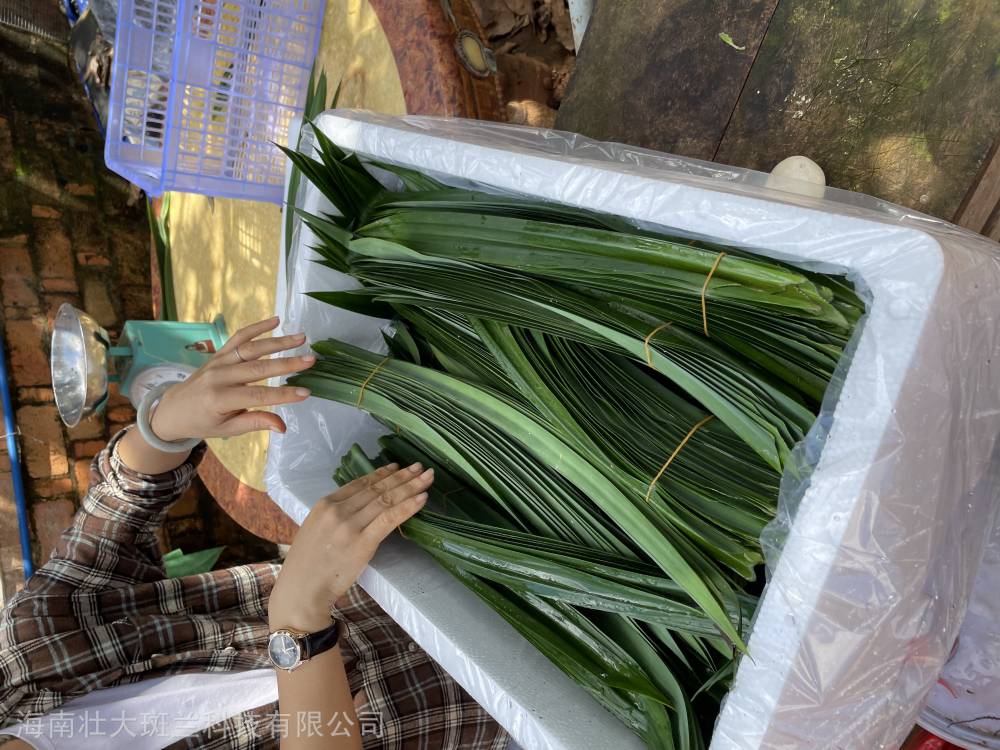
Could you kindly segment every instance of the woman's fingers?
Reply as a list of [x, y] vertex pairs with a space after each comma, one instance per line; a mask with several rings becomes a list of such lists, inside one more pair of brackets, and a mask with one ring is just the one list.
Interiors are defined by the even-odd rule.
[[352, 516], [362, 508], [371, 503], [377, 498], [418, 477], [424, 470], [422, 465], [418, 462], [408, 467], [399, 470], [386, 477], [380, 478], [373, 482], [367, 487], [359, 491], [352, 496], [341, 501], [339, 509], [341, 517], [346, 518]]
[[[247, 341], [239, 345], [239, 353], [245, 363], [250, 361], [299, 347], [306, 341], [305, 333], [299, 333], [285, 336], [261, 338]], [[230, 358], [226, 358], [226, 364], [233, 362], [240, 362], [239, 358], [235, 358], [235, 348]]]
[[334, 492], [326, 497], [325, 499], [332, 503], [338, 503], [350, 498], [360, 492], [369, 488], [383, 478], [389, 476], [399, 470], [398, 464], [393, 463], [381, 467], [366, 475], [358, 478], [339, 488]]
[[255, 431], [267, 430], [277, 432], [284, 433], [287, 428], [283, 420], [276, 414], [266, 411], [248, 411], [236, 415], [223, 422], [219, 427], [219, 437], [233, 437]]
[[233, 387], [223, 390], [217, 401], [217, 408], [223, 414], [262, 407], [266, 407], [289, 403], [297, 403], [309, 397], [310, 393], [309, 388], [286, 386], [271, 387], [260, 385]]
[[219, 354], [232, 352], [240, 345], [276, 328], [280, 322], [278, 316], [274, 316], [268, 319], [263, 320], [245, 327], [233, 334], [219, 350]]
[[407, 499], [391, 507], [384, 508], [380, 514], [362, 531], [362, 537], [369, 545], [376, 547], [395, 529], [414, 515], [423, 507], [429, 495], [425, 492]]
[[432, 485], [434, 478], [434, 469], [428, 469], [417, 476], [391, 489], [382, 492], [364, 506], [357, 510], [352, 519], [358, 528], [365, 528], [387, 509], [396, 506], [410, 498], [417, 496], [425, 492]]
[[219, 368], [214, 375], [220, 385], [241, 385], [299, 372], [307, 369], [315, 363], [316, 358], [313, 354], [294, 357], [283, 357], [268, 359], [257, 359], [240, 364], [226, 365]]

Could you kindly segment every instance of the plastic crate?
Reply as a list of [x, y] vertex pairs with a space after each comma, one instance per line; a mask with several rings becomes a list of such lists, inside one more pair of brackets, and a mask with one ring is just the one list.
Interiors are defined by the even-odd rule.
[[274, 144], [286, 144], [291, 120], [301, 114], [321, 28], [325, 0], [120, 0], [105, 151], [108, 167], [153, 195], [170, 190], [281, 203], [284, 191], [284, 156]]

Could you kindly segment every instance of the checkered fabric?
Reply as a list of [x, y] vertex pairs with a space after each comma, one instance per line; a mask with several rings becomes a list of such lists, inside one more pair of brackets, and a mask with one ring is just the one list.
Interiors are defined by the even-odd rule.
[[[270, 666], [266, 653], [266, 603], [280, 565], [267, 563], [242, 566], [167, 580], [155, 535], [169, 508], [188, 488], [205, 447], [201, 445], [182, 466], [169, 473], [153, 476], [140, 474], [126, 467], [116, 451], [124, 430], [95, 458], [91, 467], [91, 487], [70, 528], [65, 531], [51, 558], [0, 613], [0, 727], [57, 710], [65, 701], [97, 689], [183, 672], [238, 671]], [[343, 622], [341, 645], [366, 748], [429, 750], [460, 748], [500, 750], [509, 742], [506, 733], [361, 590], [355, 586], [335, 607], [334, 615]], [[276, 749], [285, 718], [274, 703], [234, 717], [175, 744], [170, 748]]]

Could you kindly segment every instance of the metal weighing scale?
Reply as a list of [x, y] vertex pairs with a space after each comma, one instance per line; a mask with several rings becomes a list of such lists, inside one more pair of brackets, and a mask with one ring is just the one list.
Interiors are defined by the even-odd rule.
[[73, 427], [86, 417], [103, 409], [107, 402], [110, 382], [120, 382], [120, 391], [137, 408], [147, 391], [163, 384], [183, 381], [199, 368], [223, 345], [227, 338], [224, 321], [220, 314], [210, 323], [198, 323], [167, 321], [126, 321], [116, 346], [112, 345], [107, 331], [87, 314], [66, 303], [59, 308], [54, 321], [51, 348], [51, 369], [54, 397], [60, 417], [68, 427]]

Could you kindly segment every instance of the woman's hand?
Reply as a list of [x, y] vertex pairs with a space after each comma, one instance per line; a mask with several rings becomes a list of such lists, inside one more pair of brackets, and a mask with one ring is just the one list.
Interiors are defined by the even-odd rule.
[[330, 611], [335, 601], [351, 587], [371, 559], [382, 540], [423, 507], [434, 476], [433, 469], [425, 470], [420, 463], [401, 469], [393, 463], [346, 485], [317, 503], [298, 531], [277, 579], [269, 601], [269, 622], [272, 630], [285, 628], [305, 632], [314, 632], [330, 625]]
[[[352, 585], [372, 557], [381, 541], [395, 528], [416, 513], [424, 505], [434, 472], [416, 464], [401, 470], [395, 465], [386, 466], [345, 486], [317, 503], [299, 530], [274, 585], [268, 604], [270, 631], [285, 629], [312, 634], [331, 626], [331, 607]], [[287, 716], [319, 716], [319, 727], [338, 727], [338, 732], [307, 732], [290, 724], [288, 735], [281, 739], [281, 750], [361, 750], [363, 743], [353, 698], [340, 649], [335, 647], [302, 663], [292, 671], [276, 670], [280, 712]]]
[[[257, 408], [302, 401], [310, 395], [308, 389], [289, 387], [270, 387], [250, 384], [263, 379], [305, 370], [315, 362], [315, 356], [262, 359], [267, 356], [298, 347], [305, 342], [305, 334], [273, 338], [256, 338], [278, 326], [279, 319], [275, 317], [246, 327], [235, 333], [211, 359], [185, 381], [166, 390], [152, 416], [150, 425], [154, 434], [162, 440], [174, 442], [189, 438], [232, 436], [263, 429], [285, 432], [286, 426], [278, 415]], [[146, 442], [135, 428], [129, 430], [118, 445], [118, 454], [127, 466], [141, 473], [158, 474], [175, 469], [187, 459], [188, 454], [162, 452]]]
[[189, 438], [228, 437], [260, 430], [285, 431], [286, 427], [279, 415], [258, 408], [302, 401], [310, 395], [309, 389], [286, 386], [274, 387], [250, 384], [278, 376], [289, 375], [309, 368], [317, 361], [314, 355], [272, 358], [267, 357], [302, 345], [305, 341], [305, 334], [269, 338], [256, 338], [276, 328], [279, 322], [277, 316], [238, 330], [211, 359], [185, 381], [168, 389], [156, 408], [151, 421], [151, 426], [155, 435], [165, 441], [177, 441]]

